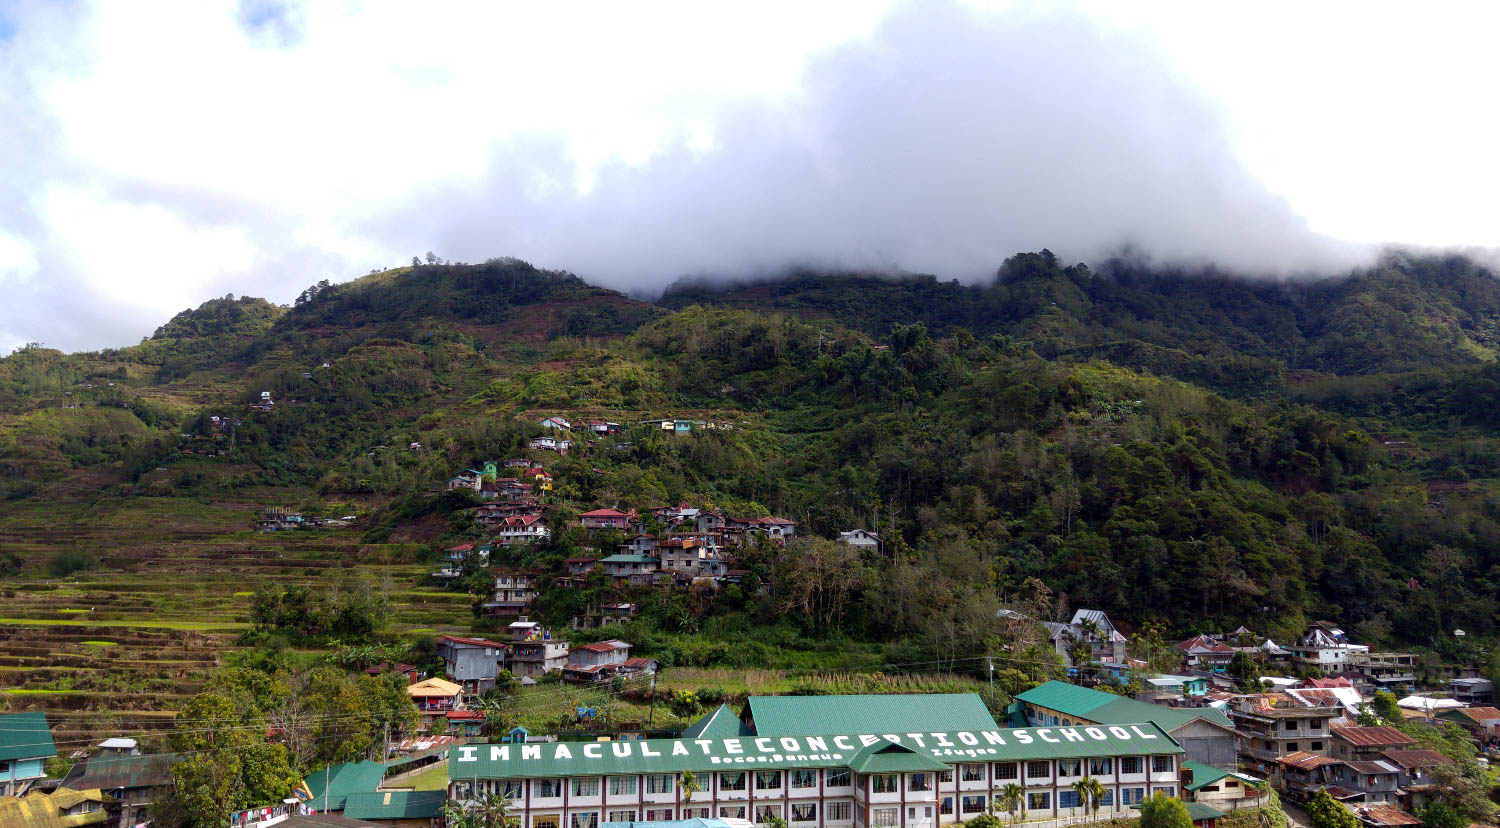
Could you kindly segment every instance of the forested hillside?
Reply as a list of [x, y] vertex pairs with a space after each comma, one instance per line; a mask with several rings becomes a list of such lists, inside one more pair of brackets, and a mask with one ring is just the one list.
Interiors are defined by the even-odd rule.
[[[764, 601], [740, 594], [707, 608], [657, 605], [638, 623], [640, 639], [668, 632], [710, 636], [757, 625], [798, 639], [877, 641], [890, 652], [975, 653], [997, 630], [994, 610], [1045, 583], [1064, 606], [1088, 606], [1180, 633], [1249, 627], [1282, 638], [1316, 617], [1334, 617], [1364, 640], [1473, 650], [1494, 637], [1500, 609], [1500, 420], [1500, 282], [1467, 258], [1391, 255], [1370, 269], [1328, 281], [1271, 284], [1115, 262], [1066, 266], [1046, 251], [1012, 257], [988, 285], [966, 286], [931, 278], [799, 273], [777, 282], [719, 287], [678, 284], [654, 307], [515, 260], [403, 268], [336, 285], [312, 285], [290, 309], [232, 296], [179, 315], [138, 346], [73, 356], [31, 347], [0, 361], [0, 463], [11, 504], [87, 489], [93, 498], [224, 497], [297, 489], [322, 502], [360, 502], [369, 512], [362, 555], [431, 555], [445, 544], [483, 535], [448, 513], [465, 504], [426, 494], [459, 468], [523, 453], [541, 415], [618, 420], [629, 427], [621, 438], [548, 460], [555, 520], [601, 505], [644, 507], [684, 501], [739, 513], [789, 515], [819, 539], [859, 526], [881, 532], [878, 556], [819, 541], [747, 554], [742, 564], [773, 589]], [[508, 562], [553, 569], [597, 537], [564, 532]], [[651, 417], [687, 416], [734, 425], [678, 438], [633, 424]], [[1458, 625], [1471, 634], [1459, 644], [1444, 632]]]

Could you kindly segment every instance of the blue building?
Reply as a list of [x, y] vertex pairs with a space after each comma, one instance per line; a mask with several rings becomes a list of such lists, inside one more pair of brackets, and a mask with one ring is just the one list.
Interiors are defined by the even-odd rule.
[[36, 782], [46, 777], [44, 766], [46, 760], [55, 757], [57, 753], [45, 715], [39, 712], [0, 714], [0, 796], [21, 796]]

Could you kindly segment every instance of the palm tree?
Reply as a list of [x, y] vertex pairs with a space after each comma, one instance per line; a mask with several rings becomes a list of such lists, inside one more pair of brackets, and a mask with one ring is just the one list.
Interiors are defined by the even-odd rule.
[[701, 785], [692, 771], [685, 770], [680, 773], [678, 778], [679, 790], [679, 799], [685, 801], [690, 804], [693, 796], [697, 793], [701, 791]]
[[1026, 813], [1024, 791], [1018, 783], [1009, 783], [1000, 791], [999, 799], [1004, 809], [1011, 818], [1011, 822], [1016, 822], [1016, 815], [1019, 810], [1021, 821], [1024, 821]]
[[1078, 798], [1079, 806], [1084, 810], [1084, 816], [1087, 817], [1091, 811], [1090, 792], [1086, 777], [1072, 783], [1071, 788]]
[[1097, 820], [1099, 807], [1102, 800], [1108, 792], [1099, 780], [1087, 775], [1082, 781], [1088, 804], [1087, 810], [1093, 813], [1093, 818]]
[[466, 802], [450, 798], [444, 805], [444, 824], [450, 828], [518, 828], [521, 820], [509, 810], [513, 799], [507, 794], [484, 794]]

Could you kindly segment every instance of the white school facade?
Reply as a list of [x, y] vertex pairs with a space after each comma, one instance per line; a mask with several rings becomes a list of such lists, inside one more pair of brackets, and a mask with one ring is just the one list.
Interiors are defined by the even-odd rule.
[[[596, 742], [461, 746], [451, 751], [449, 796], [462, 802], [484, 794], [507, 794], [522, 828], [597, 828], [600, 822], [654, 821], [705, 817], [750, 819], [760, 824], [778, 816], [792, 828], [931, 828], [967, 820], [988, 811], [1010, 784], [1020, 786], [1028, 819], [1082, 816], [1085, 811], [1072, 785], [1087, 776], [1098, 780], [1105, 792], [1097, 808], [1102, 815], [1124, 812], [1158, 791], [1179, 797], [1182, 748], [1155, 724], [1023, 728], [971, 731]], [[692, 771], [699, 790], [688, 798], [682, 790], [682, 772]]]

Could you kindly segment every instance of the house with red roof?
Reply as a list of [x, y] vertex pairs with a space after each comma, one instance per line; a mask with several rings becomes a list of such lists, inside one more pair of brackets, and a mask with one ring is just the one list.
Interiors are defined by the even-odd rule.
[[582, 513], [578, 515], [581, 526], [587, 529], [615, 528], [620, 529], [627, 529], [638, 523], [638, 517], [635, 510], [623, 511], [613, 508], [604, 508]]
[[1182, 653], [1188, 668], [1218, 672], [1225, 672], [1236, 650], [1222, 642], [1203, 635], [1198, 635], [1174, 645], [1177, 650]]

